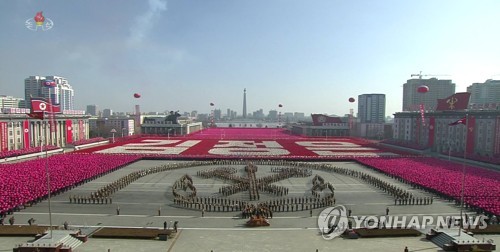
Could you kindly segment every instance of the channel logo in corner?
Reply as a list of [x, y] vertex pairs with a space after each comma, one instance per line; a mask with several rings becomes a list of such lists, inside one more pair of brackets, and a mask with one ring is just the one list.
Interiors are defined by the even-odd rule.
[[341, 206], [329, 207], [323, 210], [320, 214], [318, 218], [318, 227], [320, 232], [325, 240], [330, 240], [343, 234], [348, 227], [348, 220], [346, 212], [347, 212], [345, 206], [339, 205]]
[[54, 24], [52, 20], [48, 18], [44, 17], [42, 11], [39, 12], [38, 11], [34, 17], [35, 18], [31, 18], [27, 20], [26, 19], [25, 25], [29, 30], [36, 31], [40, 30], [43, 31], [51, 30]]

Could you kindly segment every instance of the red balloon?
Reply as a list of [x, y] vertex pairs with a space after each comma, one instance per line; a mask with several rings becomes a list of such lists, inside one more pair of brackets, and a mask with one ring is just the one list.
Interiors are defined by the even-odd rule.
[[210, 103], [210, 106], [214, 106], [214, 103]]
[[422, 85], [418, 87], [417, 90], [419, 93], [425, 93], [429, 91], [429, 87], [424, 85]]
[[136, 93], [135, 92], [133, 96], [135, 97], [133, 98], [139, 98], [142, 96], [140, 94]]
[[280, 108], [284, 106], [281, 104], [279, 104], [278, 107], [280, 107]]
[[353, 103], [354, 101], [355, 103], [355, 99], [351, 97], [350, 99], [349, 97], [349, 102]]

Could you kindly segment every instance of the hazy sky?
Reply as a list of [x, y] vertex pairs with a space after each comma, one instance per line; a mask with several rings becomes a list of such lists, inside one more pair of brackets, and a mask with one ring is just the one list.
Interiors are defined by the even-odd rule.
[[[89, 104], [124, 112], [132, 111], [134, 104], [140, 104], [143, 111], [161, 111], [170, 110], [210, 112], [210, 101], [225, 114], [227, 108], [242, 112], [243, 88], [247, 89], [248, 113], [263, 108], [265, 114], [283, 104], [282, 112], [326, 113], [342, 115], [348, 113], [350, 108], [357, 110], [357, 103], [349, 103], [347, 98], [369, 93], [386, 93], [388, 115], [401, 110], [402, 98], [402, 85], [412, 74], [445, 75], [437, 78], [452, 79], [457, 85], [457, 92], [464, 92], [469, 84], [492, 78], [500, 79], [500, 23], [498, 19], [500, 0], [463, 1], [459, 0], [239, 0], [89, 0], [82, 1], [54, 0], [1, 0], [0, 5], [1, 14], [0, 57], [0, 94], [24, 97], [24, 79], [31, 75], [56, 75], [66, 77], [75, 90], [76, 109], [83, 109]], [[25, 21], [33, 17], [37, 11], [43, 11], [44, 16], [54, 21], [54, 27], [47, 31], [31, 31], [25, 27]], [[133, 99], [134, 92], [142, 94], [140, 99]]]

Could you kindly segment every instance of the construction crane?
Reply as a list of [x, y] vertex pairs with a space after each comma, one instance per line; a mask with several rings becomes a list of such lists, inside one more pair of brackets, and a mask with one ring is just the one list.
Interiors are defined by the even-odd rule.
[[448, 75], [441, 75], [443, 74], [439, 75], [433, 75], [427, 74], [423, 75], [422, 72], [421, 70], [419, 74], [411, 74], [411, 78], [412, 77], [418, 76], [420, 80], [421, 79], [422, 79], [423, 76], [450, 76]]

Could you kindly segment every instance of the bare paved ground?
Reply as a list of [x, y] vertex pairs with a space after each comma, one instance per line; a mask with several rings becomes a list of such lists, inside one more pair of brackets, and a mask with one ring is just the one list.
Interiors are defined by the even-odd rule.
[[[199, 196], [215, 196], [219, 187], [231, 184], [217, 179], [205, 179], [195, 176], [198, 170], [218, 167], [216, 166], [196, 167], [153, 174], [139, 179], [113, 195], [113, 204], [69, 204], [69, 196], [87, 194], [131, 172], [173, 161], [140, 161], [135, 163], [64, 193], [54, 196], [51, 202], [52, 224], [62, 225], [66, 220], [72, 228], [96, 228], [104, 226], [137, 227], [162, 227], [165, 220], [170, 227], [173, 221], [179, 221], [180, 231], [176, 238], [167, 241], [151, 240], [131, 240], [90, 238], [88, 242], [78, 247], [76, 251], [166, 251], [314, 251], [330, 251], [339, 247], [344, 251], [402, 251], [406, 245], [413, 251], [439, 251], [435, 245], [419, 237], [403, 238], [387, 238], [348, 240], [338, 238], [328, 241], [322, 238], [317, 229], [317, 217], [321, 209], [314, 210], [312, 216], [306, 211], [275, 213], [270, 227], [253, 229], [243, 227], [245, 220], [241, 219], [238, 212], [206, 212], [202, 219], [200, 211], [181, 208], [174, 205], [170, 186], [185, 173], [191, 175]], [[435, 199], [433, 205], [394, 205], [394, 198], [359, 180], [351, 177], [324, 171], [312, 171], [334, 185], [337, 205], [343, 205], [352, 210], [352, 215], [385, 215], [385, 209], [389, 206], [391, 215], [407, 216], [440, 215], [458, 215], [459, 210], [455, 205], [443, 200]], [[48, 211], [48, 202], [44, 201], [34, 206], [15, 213], [16, 223], [25, 224], [30, 217], [36, 218], [38, 224], [49, 224]], [[301, 197], [310, 195], [312, 176], [304, 178], [293, 178], [280, 181], [274, 184], [289, 187], [289, 197]], [[365, 172], [411, 191], [418, 196], [432, 196], [424, 192], [351, 162], [336, 162], [335, 165]], [[28, 237], [1, 237], [0, 242], [0, 251], [10, 251], [17, 244], [28, 241]], [[259, 166], [257, 177], [271, 175], [270, 166]], [[247, 200], [248, 196], [245, 191], [231, 196], [232, 199]], [[263, 193], [261, 200], [271, 199], [275, 196]], [[243, 166], [234, 166], [244, 177]], [[498, 236], [485, 236], [485, 239], [492, 239], [500, 240]], [[119, 205], [121, 215], [116, 215], [116, 209]]]

